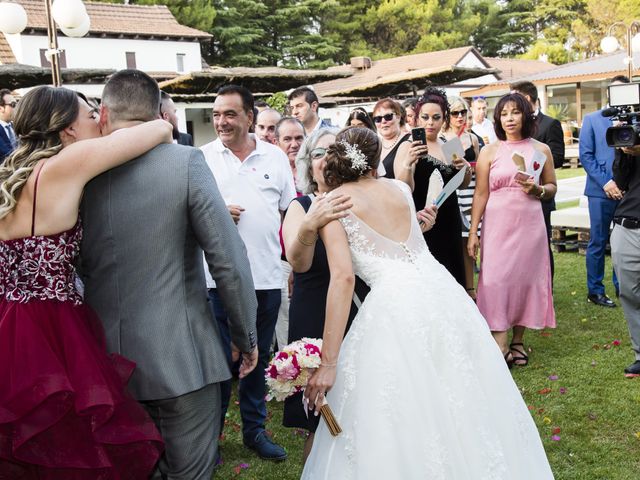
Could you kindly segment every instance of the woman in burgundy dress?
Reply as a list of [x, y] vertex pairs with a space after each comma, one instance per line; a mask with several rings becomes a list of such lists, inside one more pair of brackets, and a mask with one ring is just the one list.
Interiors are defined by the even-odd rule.
[[68, 89], [42, 86], [30, 91], [22, 100], [16, 111], [15, 130], [19, 140], [18, 147], [0, 168], [0, 478], [44, 480], [111, 480], [148, 478], [163, 450], [162, 440], [151, 419], [137, 402], [126, 393], [126, 382], [136, 365], [120, 356], [107, 356], [100, 321], [84, 303], [76, 287], [75, 263], [82, 234], [78, 211], [84, 185], [98, 174], [136, 157], [158, 144], [171, 141], [171, 125], [163, 120], [157, 120], [100, 137], [96, 114], [83, 97]]

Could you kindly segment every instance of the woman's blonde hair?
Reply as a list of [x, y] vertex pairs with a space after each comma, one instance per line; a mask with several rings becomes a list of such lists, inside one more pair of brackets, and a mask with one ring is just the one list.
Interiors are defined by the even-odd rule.
[[58, 153], [62, 148], [60, 133], [77, 119], [79, 111], [79, 98], [84, 98], [81, 94], [65, 88], [60, 87], [40, 86], [30, 91], [23, 97], [18, 105], [13, 123], [18, 141], [18, 146], [5, 160], [0, 167], [0, 219], [5, 217], [15, 209], [18, 197], [38, 161], [52, 156]]
[[[463, 110], [469, 111], [469, 106], [466, 100], [459, 96], [449, 96], [448, 101], [450, 112], [454, 111]], [[451, 126], [451, 116], [449, 116], [445, 123], [444, 128], [443, 126], [443, 131], [447, 131]]]

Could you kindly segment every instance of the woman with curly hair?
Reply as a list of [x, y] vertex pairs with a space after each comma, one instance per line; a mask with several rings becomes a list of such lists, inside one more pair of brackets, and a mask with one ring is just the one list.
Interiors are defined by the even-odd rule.
[[[434, 174], [442, 178], [445, 185], [457, 174], [460, 169], [465, 169], [465, 177], [461, 187], [466, 187], [471, 180], [471, 170], [468, 162], [463, 158], [454, 159], [451, 164], [445, 157], [441, 147], [445, 140], [440, 134], [443, 126], [449, 117], [449, 107], [444, 90], [429, 87], [419, 99], [416, 105], [418, 127], [424, 128], [426, 135], [426, 145], [414, 141], [396, 169], [402, 168], [406, 173], [401, 179], [412, 187], [414, 203], [417, 210], [425, 208], [429, 191], [430, 179]], [[438, 211], [438, 218], [434, 228], [424, 234], [425, 240], [433, 256], [447, 268], [461, 286], [466, 286], [461, 232], [462, 226], [457, 197], [455, 191], [441, 206]]]
[[101, 324], [91, 309], [84, 305], [76, 286], [74, 264], [78, 254], [82, 231], [78, 213], [84, 186], [94, 177], [140, 155], [158, 144], [171, 142], [172, 126], [163, 120], [154, 120], [101, 137], [96, 114], [82, 95], [67, 89], [42, 86], [28, 92], [17, 107], [14, 125], [20, 144], [0, 168], [0, 366], [0, 478], [63, 480], [148, 478], [163, 450], [162, 440], [152, 421], [137, 402], [125, 392], [125, 384], [134, 367], [133, 363], [119, 356], [107, 357]]
[[[303, 397], [316, 414], [325, 401], [330, 405], [343, 432], [334, 438], [324, 422], [320, 422], [311, 453], [303, 470], [302, 479], [390, 479], [394, 478], [499, 479], [549, 480], [553, 478], [539, 435], [529, 412], [476, 305], [441, 264], [430, 253], [422, 237], [408, 186], [401, 181], [374, 178], [380, 158], [380, 139], [367, 128], [350, 128], [338, 134], [334, 145], [329, 147], [323, 177], [334, 195], [349, 195], [353, 204], [347, 215], [326, 224], [319, 233], [326, 248], [330, 274], [320, 367], [313, 373]], [[343, 341], [356, 274], [371, 288]]]

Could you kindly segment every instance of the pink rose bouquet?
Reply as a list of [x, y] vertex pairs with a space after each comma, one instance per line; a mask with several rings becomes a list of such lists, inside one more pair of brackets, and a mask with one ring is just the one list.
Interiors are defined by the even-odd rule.
[[268, 390], [267, 400], [275, 399], [281, 401], [296, 393], [303, 391], [307, 384], [314, 370], [320, 366], [322, 339], [302, 338], [289, 344], [276, 353], [265, 371], [266, 382]]

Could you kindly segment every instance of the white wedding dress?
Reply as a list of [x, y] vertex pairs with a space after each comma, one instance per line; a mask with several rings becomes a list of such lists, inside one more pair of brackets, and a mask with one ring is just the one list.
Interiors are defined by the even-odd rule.
[[412, 227], [407, 242], [399, 243], [381, 236], [352, 213], [341, 220], [348, 237], [355, 273], [372, 287], [341, 346], [335, 385], [326, 398], [344, 432], [333, 438], [322, 420], [317, 431], [312, 449], [301, 478], [311, 480], [491, 480], [544, 480], [553, 478], [537, 429], [484, 319], [471, 299], [448, 272], [429, 252], [417, 223], [411, 195], [405, 184], [394, 180], [404, 193], [410, 206]]

